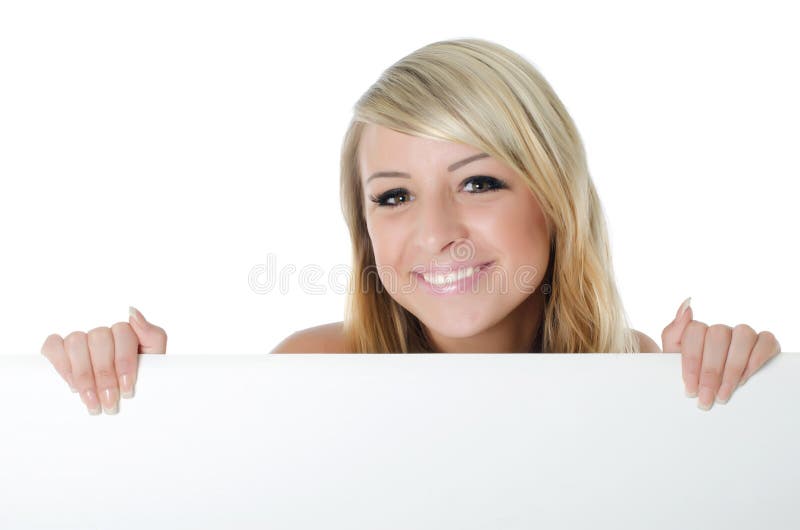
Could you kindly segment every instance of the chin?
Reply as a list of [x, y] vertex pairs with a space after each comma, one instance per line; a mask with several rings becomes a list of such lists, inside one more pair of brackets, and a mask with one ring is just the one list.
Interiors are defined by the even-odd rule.
[[455, 311], [450, 314], [443, 314], [437, 311], [435, 315], [430, 311], [424, 313], [418, 316], [419, 320], [430, 330], [440, 335], [452, 338], [467, 338], [475, 336], [490, 327], [493, 321], [490, 315], [486, 311], [487, 307], [482, 307], [483, 311], [472, 312], [468, 313], [464, 311]]

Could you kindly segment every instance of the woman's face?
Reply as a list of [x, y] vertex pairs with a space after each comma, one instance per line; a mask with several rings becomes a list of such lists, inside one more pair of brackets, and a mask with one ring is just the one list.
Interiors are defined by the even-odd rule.
[[[359, 165], [364, 193], [364, 210], [369, 234], [383, 285], [395, 300], [418, 318], [439, 343], [451, 338], [470, 338], [494, 328], [506, 318], [517, 318], [523, 326], [539, 326], [514, 310], [538, 288], [549, 262], [549, 243], [547, 222], [535, 197], [520, 175], [498, 160], [489, 156], [477, 157], [481, 151], [465, 144], [426, 139], [401, 133], [381, 126], [366, 124], [360, 143]], [[449, 294], [435, 294], [434, 287], [417, 274], [435, 268], [456, 271], [491, 263], [470, 278], [451, 284]], [[402, 172], [404, 176], [372, 176], [379, 172]], [[371, 199], [378, 199], [386, 205], [381, 206]]]

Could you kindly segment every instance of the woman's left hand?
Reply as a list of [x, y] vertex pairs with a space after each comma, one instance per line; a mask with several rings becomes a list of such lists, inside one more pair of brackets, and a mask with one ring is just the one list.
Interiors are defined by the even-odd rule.
[[756, 332], [747, 324], [740, 324], [733, 328], [722, 324], [707, 326], [705, 323], [693, 320], [693, 313], [688, 300], [684, 304], [688, 306], [682, 315], [680, 310], [674, 321], [664, 328], [661, 336], [663, 352], [682, 353], [682, 373], [688, 397], [697, 397], [699, 388], [698, 407], [708, 411], [715, 400], [723, 404], [727, 402], [735, 389], [742, 384], [768, 361], [780, 353], [780, 346], [775, 336], [769, 331]]

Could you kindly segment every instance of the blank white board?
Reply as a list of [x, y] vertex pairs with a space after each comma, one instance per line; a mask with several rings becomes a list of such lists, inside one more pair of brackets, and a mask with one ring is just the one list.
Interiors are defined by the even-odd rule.
[[90, 416], [77, 394], [73, 394], [44, 357], [36, 355], [0, 356], [0, 528], [151, 529], [381, 529], [682, 528], [800, 528], [798, 506], [800, 417], [798, 413], [800, 354], [782, 352], [735, 392], [729, 402], [704, 411], [684, 395], [680, 354], [391, 354], [141, 355], [135, 398], [121, 401], [118, 415]]

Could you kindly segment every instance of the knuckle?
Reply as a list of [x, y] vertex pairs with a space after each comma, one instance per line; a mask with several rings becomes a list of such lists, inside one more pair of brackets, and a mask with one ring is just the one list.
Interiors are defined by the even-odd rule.
[[79, 331], [73, 331], [67, 335], [64, 339], [64, 343], [70, 346], [78, 345], [86, 340], [86, 333]]
[[128, 359], [123, 359], [118, 357], [116, 361], [116, 369], [118, 374], [132, 373], [136, 371], [136, 365]]
[[63, 340], [60, 335], [56, 334], [49, 334], [44, 341], [40, 352], [44, 355], [48, 355], [54, 352], [55, 349], [59, 342]]
[[93, 375], [89, 369], [80, 369], [82, 370], [73, 371], [72, 376], [74, 383], [77, 388], [82, 390], [93, 386]]
[[110, 328], [105, 326], [101, 326], [91, 329], [87, 334], [89, 340], [95, 340], [99, 338], [103, 338], [110, 335]]
[[731, 356], [726, 363], [724, 375], [730, 377], [728, 378], [733, 378], [742, 374], [743, 374], [747, 366], [749, 359], [747, 358], [742, 358], [735, 356]]
[[774, 334], [769, 331], [763, 331], [758, 334], [758, 338], [763, 338], [777, 343], [777, 340]]
[[740, 381], [744, 375], [747, 369], [747, 364], [743, 363], [735, 366], [729, 379], [732, 382], [736, 381]]
[[716, 337], [728, 336], [731, 333], [732, 329], [731, 327], [723, 324], [715, 324], [708, 327], [707, 332], [709, 334]]
[[709, 329], [717, 331], [729, 331], [733, 329], [729, 326], [724, 324], [714, 324], [710, 326], [709, 325]]
[[708, 328], [706, 324], [700, 321], [692, 320], [687, 326], [687, 330], [691, 331], [695, 333], [705, 333]]
[[112, 332], [126, 332], [131, 329], [130, 328], [130, 324], [126, 322], [118, 322], [114, 324], [111, 327]]
[[749, 335], [756, 336], [757, 334], [754, 329], [750, 326], [746, 324], [742, 323], [737, 325], [733, 328], [733, 332], [737, 334], [744, 334]]
[[53, 333], [47, 336], [44, 342], [46, 344], [56, 342], [60, 340], [63, 340], [61, 336], [58, 334]]
[[116, 374], [114, 370], [110, 368], [106, 367], [103, 367], [96, 369], [95, 374], [98, 379], [105, 380], [116, 380]]

